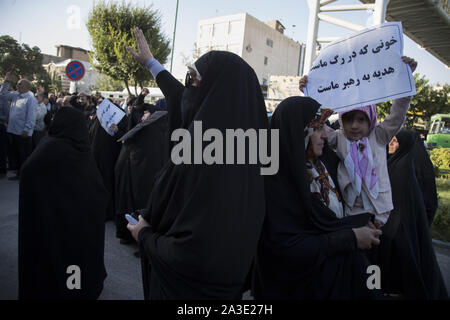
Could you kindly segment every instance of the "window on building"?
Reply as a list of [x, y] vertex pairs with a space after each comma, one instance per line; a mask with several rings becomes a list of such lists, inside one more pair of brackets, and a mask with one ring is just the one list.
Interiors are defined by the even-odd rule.
[[264, 65], [268, 65], [268, 57], [264, 57]]
[[266, 43], [268, 46], [273, 47], [273, 41], [271, 39], [267, 38]]

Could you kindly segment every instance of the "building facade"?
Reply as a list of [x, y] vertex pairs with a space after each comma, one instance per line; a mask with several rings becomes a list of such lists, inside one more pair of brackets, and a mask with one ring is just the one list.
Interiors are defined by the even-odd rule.
[[270, 75], [283, 75], [296, 76], [301, 74], [302, 56], [302, 44], [284, 35], [284, 26], [278, 21], [263, 22], [246, 13], [239, 13], [241, 14], [230, 15], [201, 20], [199, 20], [196, 47], [196, 55], [199, 56], [212, 50], [222, 50], [232, 52], [240, 56], [254, 69], [263, 88], [268, 86]]
[[[96, 82], [100, 75], [89, 63], [89, 51], [79, 48], [63, 45], [57, 45], [57, 55], [55, 56], [44, 54], [43, 61], [43, 66], [51, 75], [55, 75], [61, 79], [62, 90], [66, 92], [82, 92], [89, 93]], [[65, 75], [66, 65], [75, 60], [79, 61], [85, 66], [85, 76], [79, 81], [72, 81]]]

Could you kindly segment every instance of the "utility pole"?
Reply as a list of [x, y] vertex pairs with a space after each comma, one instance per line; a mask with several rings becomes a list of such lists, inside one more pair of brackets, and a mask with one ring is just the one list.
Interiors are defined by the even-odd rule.
[[172, 73], [173, 61], [174, 52], [175, 44], [176, 29], [177, 21], [178, 8], [179, 0], [177, 0], [176, 7], [175, 20], [174, 27], [173, 38], [172, 45], [171, 60], [170, 69], [170, 73]]

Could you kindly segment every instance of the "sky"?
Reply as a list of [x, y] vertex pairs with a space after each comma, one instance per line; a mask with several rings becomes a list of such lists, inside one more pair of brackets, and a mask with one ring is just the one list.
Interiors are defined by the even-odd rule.
[[[92, 49], [91, 40], [86, 25], [88, 15], [94, 4], [94, 0], [61, 0], [57, 1], [43, 0], [36, 1], [20, 0], [0, 0], [0, 35], [10, 35], [21, 43], [39, 47], [43, 53], [56, 55], [56, 45], [60, 44], [83, 48], [88, 50]], [[306, 0], [179, 0], [177, 27], [175, 42], [173, 73], [177, 78], [184, 78], [186, 67], [183, 63], [183, 56], [192, 56], [194, 46], [197, 36], [197, 26], [199, 20], [224, 15], [246, 12], [262, 21], [279, 20], [286, 27], [285, 35], [301, 43], [305, 43], [307, 35], [309, 11]], [[413, 58], [418, 61], [417, 73], [423, 75], [433, 84], [450, 83], [450, 69], [432, 55], [422, 49], [414, 42], [405, 36], [404, 54]], [[172, 44], [176, 5], [177, 0], [132, 0], [126, 1], [139, 6], [151, 6], [159, 11], [163, 31]], [[368, 11], [359, 11], [355, 12], [331, 13], [327, 14], [365, 26], [371, 26], [372, 13]], [[344, 37], [354, 32], [320, 21], [319, 30], [319, 37]], [[354, 0], [338, 0], [335, 5], [356, 4], [361, 2]], [[168, 61], [166, 68], [170, 67], [170, 55]]]

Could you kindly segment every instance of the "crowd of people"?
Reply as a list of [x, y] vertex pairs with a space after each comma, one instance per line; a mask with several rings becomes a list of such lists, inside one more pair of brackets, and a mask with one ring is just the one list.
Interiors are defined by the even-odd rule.
[[[104, 263], [105, 220], [114, 220], [117, 236], [122, 244], [137, 242], [141, 262], [144, 298], [154, 300], [182, 300], [203, 299], [240, 300], [245, 291], [250, 290], [255, 299], [315, 300], [398, 299], [447, 299], [447, 293], [432, 245], [429, 227], [438, 205], [432, 165], [418, 134], [401, 129], [412, 97], [395, 99], [390, 114], [382, 123], [377, 121], [375, 105], [360, 107], [339, 114], [341, 129], [332, 129], [326, 120], [333, 112], [309, 97], [290, 97], [281, 102], [269, 121], [259, 82], [254, 71], [242, 58], [229, 52], [210, 51], [189, 66], [185, 86], [177, 80], [153, 57], [141, 29], [134, 29], [139, 52], [129, 49], [131, 55], [149, 70], [166, 98], [155, 105], [145, 103], [146, 90], [124, 102], [112, 101], [126, 113], [120, 122], [111, 126], [112, 135], [103, 128], [96, 114], [96, 106], [105, 98], [81, 93], [70, 96], [38, 93], [35, 99], [29, 81], [21, 78], [14, 93], [7, 90], [13, 75], [7, 74], [0, 93], [0, 173], [16, 169], [19, 181], [19, 299], [95, 299], [99, 297], [107, 274]], [[194, 121], [201, 121], [203, 130], [216, 129], [224, 133], [230, 129], [278, 130], [279, 134], [279, 170], [275, 175], [262, 176], [259, 172], [264, 163], [224, 164], [175, 164], [171, 161], [172, 133], [181, 127], [194, 135]], [[75, 289], [67, 285], [68, 267], [74, 265], [81, 269], [81, 286]], [[373, 288], [367, 285], [369, 265], [378, 265], [381, 271], [381, 287]], [[412, 59], [403, 57], [413, 72], [418, 64]], [[129, 222], [125, 217], [126, 212], [136, 217], [137, 223]], [[307, 84], [307, 76], [299, 82], [300, 92]]]

